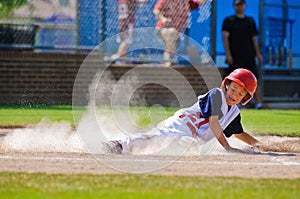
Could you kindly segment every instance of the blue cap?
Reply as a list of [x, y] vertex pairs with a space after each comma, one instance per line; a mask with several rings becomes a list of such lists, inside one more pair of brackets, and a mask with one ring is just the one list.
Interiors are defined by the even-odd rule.
[[246, 5], [246, 1], [244, 0], [234, 0], [233, 3], [234, 5], [240, 3], [245, 3]]

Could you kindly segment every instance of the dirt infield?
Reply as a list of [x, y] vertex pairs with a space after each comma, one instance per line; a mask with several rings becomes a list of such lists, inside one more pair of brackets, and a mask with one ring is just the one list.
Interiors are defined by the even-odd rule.
[[[271, 146], [276, 146], [279, 152], [267, 152], [259, 154], [248, 154], [218, 153], [205, 155], [205, 156], [185, 155], [173, 161], [168, 161], [168, 156], [127, 155], [110, 155], [100, 154], [96, 157], [87, 153], [77, 152], [65, 152], [23, 151], [5, 148], [3, 145], [3, 141], [6, 136], [10, 134], [13, 130], [2, 129], [0, 132], [0, 171], [44, 172], [47, 173], [81, 173], [104, 174], [109, 174], [113, 173], [122, 174], [126, 173], [126, 168], [145, 167], [151, 168], [152, 164], [155, 169], [157, 163], [164, 166], [160, 168], [152, 171], [146, 174], [169, 175], [216, 176], [232, 176], [256, 178], [300, 178], [300, 138], [263, 137], [260, 137], [260, 139]], [[124, 166], [124, 172], [117, 169], [109, 168], [115, 164]], [[100, 161], [102, 160], [110, 160], [108, 161]]]

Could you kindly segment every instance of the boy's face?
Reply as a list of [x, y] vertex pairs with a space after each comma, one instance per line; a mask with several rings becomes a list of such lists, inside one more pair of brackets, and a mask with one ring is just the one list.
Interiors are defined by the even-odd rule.
[[237, 104], [239, 104], [243, 98], [247, 95], [247, 91], [241, 86], [238, 84], [234, 82], [232, 82], [227, 85], [226, 84], [227, 91], [225, 97], [226, 95], [226, 101], [227, 105], [231, 106]]

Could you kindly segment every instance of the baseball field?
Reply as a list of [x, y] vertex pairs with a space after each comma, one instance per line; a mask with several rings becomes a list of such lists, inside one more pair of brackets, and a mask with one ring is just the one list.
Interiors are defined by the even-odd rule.
[[[204, 155], [198, 155], [194, 153], [187, 153], [175, 158], [161, 155], [130, 154], [112, 155], [103, 153], [96, 156], [85, 151], [76, 138], [76, 124], [73, 119], [72, 106], [48, 106], [46, 107], [0, 107], [0, 198], [298, 198], [300, 185], [300, 114], [299, 110], [253, 110], [247, 109], [241, 110], [244, 128], [265, 144], [265, 151], [261, 153], [247, 153], [241, 154], [224, 152], [219, 146], [215, 146], [210, 152]], [[140, 114], [135, 123], [141, 126], [148, 126], [151, 122], [151, 118], [144, 114]], [[133, 111], [140, 112], [147, 111], [149, 107], [134, 107]], [[165, 108], [167, 116], [172, 115], [177, 108]], [[79, 107], [73, 110], [78, 115], [84, 115], [84, 110]], [[245, 147], [234, 140], [229, 140], [234, 146]], [[153, 112], [158, 112], [162, 109], [151, 108]], [[148, 168], [143, 173], [141, 168]], [[158, 116], [157, 121], [161, 120]]]

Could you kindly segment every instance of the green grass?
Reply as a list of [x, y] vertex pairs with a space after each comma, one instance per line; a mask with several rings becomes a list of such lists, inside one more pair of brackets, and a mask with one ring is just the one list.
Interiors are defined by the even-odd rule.
[[242, 122], [245, 130], [257, 134], [264, 135], [268, 135], [291, 136], [300, 136], [300, 110], [258, 110], [248, 109], [241, 111], [242, 118]]
[[[2, 106], [4, 107], [0, 107], [0, 127], [24, 127], [31, 124], [35, 124], [39, 122], [43, 119], [45, 119], [51, 122], [52, 121], [65, 121], [69, 122], [73, 125], [75, 124], [74, 123], [72, 111], [72, 106], [55, 106], [33, 107], [12, 107]], [[81, 108], [76, 111], [80, 112], [83, 112]]]
[[[251, 133], [262, 135], [296, 136], [300, 136], [300, 110], [264, 110], [244, 109], [241, 111], [242, 117], [242, 122], [245, 130]], [[24, 127], [28, 125], [37, 123], [44, 119], [48, 121], [65, 121], [70, 122], [72, 126], [76, 126], [73, 119], [72, 106], [51, 106], [30, 108], [30, 107], [25, 108], [21, 107], [4, 107], [6, 106], [0, 108], [0, 127]], [[156, 124], [160, 121], [172, 115], [178, 108], [146, 107], [131, 107], [129, 111], [133, 112], [132, 117], [132, 121], [139, 126], [146, 126], [150, 124]], [[84, 112], [82, 107], [78, 107], [75, 111], [77, 116], [81, 116]], [[104, 108], [102, 114], [106, 114], [109, 112], [109, 108]]]
[[289, 199], [298, 198], [300, 193], [299, 189], [300, 183], [300, 179], [257, 179], [214, 177], [195, 177], [173, 176], [135, 175], [92, 175], [84, 174], [72, 175], [50, 174], [36, 173], [38, 174], [1, 172], [0, 175], [0, 198], [16, 198], [29, 199], [41, 198], [45, 199], [56, 198], [69, 199], [80, 198], [87, 198], [91, 199], [96, 198], [124, 199], [129, 198], [136, 199], [159, 198], [163, 199], [170, 198], [174, 199], [179, 198], [199, 198], [203, 199], [208, 198], [220, 198], [245, 199], [262, 198], [266, 199], [289, 198]]

